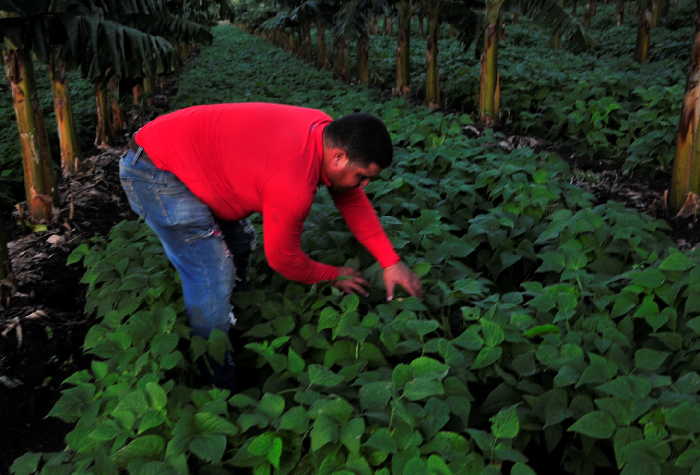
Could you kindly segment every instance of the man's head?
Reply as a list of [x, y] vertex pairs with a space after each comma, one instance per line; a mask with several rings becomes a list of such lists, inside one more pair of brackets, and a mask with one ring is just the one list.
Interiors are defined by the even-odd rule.
[[393, 157], [393, 149], [389, 133], [381, 120], [369, 114], [363, 113], [354, 113], [335, 120], [328, 125], [324, 131], [324, 144], [323, 173], [330, 184], [330, 188], [335, 191], [343, 191], [367, 185], [369, 180], [391, 164]]

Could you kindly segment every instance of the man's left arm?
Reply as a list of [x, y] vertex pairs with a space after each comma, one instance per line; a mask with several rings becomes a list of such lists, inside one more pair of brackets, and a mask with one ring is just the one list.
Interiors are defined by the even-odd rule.
[[377, 259], [384, 271], [384, 281], [387, 293], [387, 300], [393, 299], [394, 288], [397, 284], [404, 288], [412, 296], [422, 296], [422, 290], [420, 281], [416, 275], [401, 261], [392, 244], [386, 234], [373, 207], [362, 188], [357, 188], [348, 191], [331, 194], [336, 206], [341, 213], [350, 230], [362, 245]]

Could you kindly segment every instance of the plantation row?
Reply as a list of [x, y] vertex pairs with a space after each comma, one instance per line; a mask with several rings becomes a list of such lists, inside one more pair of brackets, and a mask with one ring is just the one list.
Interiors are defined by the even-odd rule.
[[[336, 117], [359, 109], [383, 117], [396, 143], [396, 164], [367, 189], [398, 252], [423, 278], [426, 297], [385, 302], [378, 286], [369, 297], [343, 296], [326, 284], [307, 287], [287, 281], [268, 270], [259, 251], [251, 275], [251, 291], [234, 295], [244, 346], [233, 349], [242, 367], [255, 367], [248, 388], [233, 396], [222, 390], [194, 389], [192, 361], [206, 350], [221, 358], [227, 340], [218, 332], [207, 342], [189, 337], [176, 278], [162, 254], [158, 241], [141, 222], [123, 222], [106, 238], [78, 248], [69, 259], [87, 266], [83, 281], [89, 285], [87, 309], [99, 318], [86, 337], [85, 350], [95, 356], [90, 370], [75, 373], [50, 415], [75, 424], [62, 453], [24, 455], [13, 464], [14, 473], [168, 473], [229, 473], [235, 467], [250, 467], [255, 473], [470, 474], [593, 473], [605, 467], [627, 474], [700, 474], [700, 374], [700, 255], [676, 251], [662, 223], [613, 203], [594, 206], [591, 195], [567, 183], [569, 170], [560, 159], [525, 148], [506, 151], [495, 132], [471, 139], [463, 133], [467, 115], [432, 113], [398, 99], [384, 102], [372, 90], [344, 85], [256, 38], [229, 27], [216, 27], [214, 40], [181, 77], [177, 106], [226, 101], [273, 101], [323, 109]], [[354, 240], [324, 192], [308, 218], [303, 247], [315, 258], [336, 265], [353, 262], [376, 282], [379, 268]]]
[[[670, 8], [668, 13], [653, 30], [649, 62], [639, 63], [634, 57], [639, 18], [629, 14], [622, 26], [616, 26], [615, 4], [599, 5], [597, 14], [585, 30], [592, 40], [592, 46], [586, 50], [565, 43], [558, 48], [552, 46], [552, 32], [522, 17], [517, 21], [511, 21], [518, 13], [502, 13], [505, 33], [498, 46], [498, 72], [500, 79], [501, 124], [517, 133], [531, 135], [562, 143], [580, 158], [614, 161], [625, 171], [670, 172], [693, 35], [694, 2], [681, 1]], [[441, 93], [445, 107], [466, 111], [476, 118], [479, 105], [480, 44], [471, 44], [466, 50], [458, 38], [458, 31], [443, 20], [438, 49], [438, 57]], [[370, 37], [369, 62], [370, 83], [388, 90], [395, 87], [397, 34], [388, 35], [381, 31]], [[414, 23], [411, 30], [410, 47], [410, 88], [421, 99], [426, 95], [426, 41]], [[267, 22], [253, 11], [238, 16], [250, 28], [262, 34], [272, 30]], [[314, 49], [303, 48], [300, 52], [314, 62], [318, 59], [316, 29], [312, 33]], [[357, 46], [352, 42], [348, 47], [350, 70], [354, 72]], [[331, 50], [335, 37], [327, 31], [325, 42]], [[283, 29], [291, 35], [299, 30], [298, 26]]]

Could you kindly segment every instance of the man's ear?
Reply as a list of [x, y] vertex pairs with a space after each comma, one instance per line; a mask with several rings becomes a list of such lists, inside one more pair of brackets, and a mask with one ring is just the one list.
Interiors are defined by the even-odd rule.
[[334, 148], [332, 154], [333, 161], [334, 165], [339, 167], [343, 167], [347, 165], [349, 158], [344, 150], [340, 148]]

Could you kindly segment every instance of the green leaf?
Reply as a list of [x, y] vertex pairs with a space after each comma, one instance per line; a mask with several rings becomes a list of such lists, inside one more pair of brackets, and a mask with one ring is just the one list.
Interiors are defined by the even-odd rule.
[[479, 352], [473, 364], [471, 365], [471, 369], [480, 369], [489, 366], [497, 361], [501, 358], [503, 349], [500, 347], [483, 347]]
[[430, 377], [420, 377], [412, 380], [407, 383], [404, 388], [404, 394], [407, 399], [414, 401], [425, 399], [431, 396], [440, 395], [444, 394], [444, 389], [442, 383]]
[[453, 472], [446, 463], [443, 458], [438, 455], [433, 454], [429, 456], [427, 463], [427, 467], [428, 471], [431, 475], [453, 475]]
[[122, 467], [127, 465], [131, 460], [144, 458], [151, 459], [160, 459], [165, 448], [165, 441], [161, 436], [153, 434], [138, 437], [134, 439], [128, 444], [117, 451], [113, 456], [116, 464]]
[[30, 475], [38, 473], [38, 465], [42, 455], [39, 453], [28, 452], [14, 460], [14, 461], [10, 468], [10, 473], [17, 475]]
[[199, 458], [205, 462], [219, 463], [221, 460], [225, 451], [227, 440], [226, 435], [212, 434], [201, 434], [193, 438], [189, 444], [189, 450]]
[[302, 372], [305, 368], [306, 364], [304, 360], [291, 346], [288, 350], [288, 364], [287, 366], [290, 372], [294, 374], [298, 374]]
[[208, 353], [212, 356], [217, 363], [221, 364], [223, 363], [226, 352], [231, 350], [231, 344], [227, 335], [222, 331], [218, 329], [214, 329], [209, 336], [207, 346]]
[[359, 391], [360, 405], [364, 410], [382, 410], [386, 408], [386, 406], [392, 395], [391, 389], [392, 387], [392, 383], [388, 381], [379, 381], [365, 384], [361, 386]]
[[271, 463], [275, 468], [279, 470], [280, 466], [281, 457], [283, 449], [283, 440], [279, 437], [275, 437], [269, 450], [266, 456], [267, 461]]
[[511, 439], [516, 437], [519, 432], [520, 426], [517, 411], [517, 404], [504, 409], [502, 409], [494, 416], [490, 418], [491, 423], [491, 433], [495, 438], [506, 439]]
[[414, 266], [413, 271], [418, 277], [423, 277], [429, 273], [431, 268], [431, 264], [428, 262], [423, 261], [419, 263]]
[[270, 432], [266, 432], [257, 436], [252, 439], [250, 443], [247, 447], [248, 452], [256, 456], [265, 456], [269, 452], [273, 445], [273, 441], [276, 437], [274, 433]]
[[48, 416], [52, 417], [56, 417], [66, 422], [76, 422], [82, 414], [85, 408], [90, 405], [96, 388], [92, 385], [86, 385], [84, 384], [77, 387], [64, 390], [60, 398], [49, 412]]
[[360, 449], [362, 436], [365, 430], [365, 423], [363, 418], [358, 417], [351, 420], [343, 426], [340, 436], [340, 440], [351, 453], [358, 453]]
[[339, 430], [338, 425], [334, 419], [326, 415], [322, 415], [315, 420], [311, 433], [311, 449], [314, 453], [327, 444], [338, 440]]
[[544, 325], [539, 325], [529, 329], [522, 334], [528, 338], [532, 338], [537, 336], [549, 334], [557, 334], [560, 332], [560, 328], [558, 326], [551, 324], [542, 324]]
[[289, 430], [298, 434], [306, 432], [309, 420], [306, 409], [300, 406], [294, 406], [281, 416], [279, 427], [282, 430]]
[[661, 367], [670, 354], [669, 352], [666, 352], [649, 349], [641, 349], [635, 352], [635, 366], [639, 369], [647, 371], [655, 371]]
[[222, 417], [208, 412], [198, 412], [194, 417], [195, 425], [200, 432], [204, 434], [218, 434], [235, 435], [239, 432], [236, 426]]
[[632, 401], [644, 399], [650, 394], [652, 387], [649, 379], [631, 375], [621, 376], [598, 387], [597, 389], [613, 396]]
[[162, 410], [166, 407], [167, 403], [167, 396], [164, 390], [158, 383], [154, 382], [148, 382], [145, 387], [146, 392], [150, 399], [151, 406], [158, 411]]
[[476, 351], [480, 350], [485, 342], [479, 333], [481, 327], [478, 325], [472, 325], [464, 331], [456, 338], [452, 341], [455, 345], [467, 350]]
[[326, 307], [321, 311], [317, 328], [319, 332], [324, 329], [334, 329], [337, 325], [340, 318], [339, 312], [335, 309], [331, 307]]
[[283, 412], [285, 407], [285, 401], [283, 397], [276, 394], [269, 393], [265, 393], [262, 398], [257, 408], [270, 419], [275, 419], [280, 416]]
[[340, 304], [340, 306], [344, 313], [354, 312], [358, 309], [360, 301], [358, 295], [354, 294], [349, 294], [344, 297]]
[[505, 340], [505, 334], [501, 326], [494, 322], [490, 320], [485, 319], [481, 319], [482, 332], [485, 344], [490, 347], [494, 347], [498, 345]]
[[331, 387], [336, 386], [342, 383], [344, 378], [343, 377], [320, 365], [316, 364], [311, 364], [308, 368], [308, 374], [311, 385], [312, 384], [324, 387]]
[[414, 377], [418, 378], [421, 377], [441, 380], [446, 376], [449, 370], [449, 366], [429, 357], [422, 356], [414, 359], [409, 365], [412, 370]]
[[397, 450], [397, 445], [388, 428], [383, 427], [376, 430], [370, 437], [365, 444], [367, 447], [387, 453], [395, 453]]
[[677, 251], [673, 251], [667, 258], [663, 260], [659, 266], [659, 269], [665, 271], [685, 271], [691, 268], [694, 264], [685, 254]]
[[526, 464], [521, 462], [515, 463], [510, 473], [512, 475], [536, 475], [536, 472], [532, 469]]
[[660, 287], [665, 282], [666, 278], [665, 274], [658, 269], [654, 268], [647, 268], [646, 270], [640, 271], [634, 275], [631, 280], [631, 283], [651, 290]]
[[613, 419], [607, 412], [601, 411], [595, 411], [582, 416], [566, 430], [580, 433], [593, 438], [602, 439], [607, 439], [611, 437], [615, 431], [616, 425]]
[[690, 433], [696, 433], [700, 432], [700, 408], [697, 404], [693, 404], [689, 402], [685, 402], [676, 407], [665, 409], [663, 409], [666, 423], [669, 427], [686, 431]]

